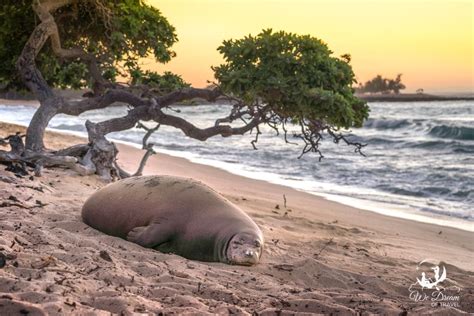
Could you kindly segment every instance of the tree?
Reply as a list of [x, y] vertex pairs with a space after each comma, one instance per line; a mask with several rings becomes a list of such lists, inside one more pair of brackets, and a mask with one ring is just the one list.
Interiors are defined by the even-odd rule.
[[[147, 151], [140, 164], [139, 173], [153, 149], [146, 139], [161, 125], [168, 125], [179, 129], [187, 136], [203, 141], [217, 135], [227, 137], [255, 131], [256, 137], [252, 144], [257, 142], [261, 124], [271, 126], [277, 133], [282, 130], [286, 141], [288, 124], [297, 124], [301, 131], [293, 135], [305, 141], [302, 153], [315, 152], [322, 156], [319, 145], [325, 132], [336, 142], [342, 141], [353, 146], [360, 152], [362, 144], [350, 142], [339, 130], [343, 128], [360, 127], [368, 115], [368, 105], [353, 95], [352, 84], [355, 80], [347, 54], [340, 58], [333, 57], [326, 44], [313, 37], [265, 30], [256, 36], [248, 36], [242, 39], [225, 41], [218, 49], [224, 58], [224, 63], [214, 68], [216, 82], [211, 89], [192, 88], [177, 75], [170, 73], [160, 74], [142, 70], [139, 64], [139, 58], [153, 56], [157, 62], [166, 62], [176, 55], [170, 48], [177, 40], [174, 29], [157, 9], [136, 0], [115, 1], [111, 0], [49, 0], [19, 1], [5, 0], [1, 8], [0, 59], [2, 63], [0, 71], [0, 84], [10, 87], [27, 87], [41, 103], [27, 129], [25, 148], [14, 155], [0, 152], [0, 160], [34, 164], [39, 174], [42, 166], [65, 165], [85, 174], [97, 173], [107, 180], [116, 176], [124, 177], [129, 175], [115, 163], [117, 149], [105, 136], [110, 133], [144, 125], [140, 121], [155, 121], [158, 125], [153, 129], [147, 129], [143, 144]], [[78, 115], [86, 111], [108, 107], [122, 101], [130, 106], [127, 115], [96, 123], [86, 122], [89, 143], [77, 145], [55, 152], [45, 150], [43, 140], [44, 132], [51, 118], [58, 114]], [[174, 103], [192, 99], [197, 97], [210, 101], [222, 96], [234, 102], [229, 115], [217, 120], [214, 125], [207, 128], [199, 128], [179, 116], [165, 113], [165, 109]], [[86, 87], [92, 89], [82, 100], [74, 102], [58, 96], [51, 87], [81, 88]], [[121, 78], [126, 78], [126, 83], [117, 82]]]
[[388, 80], [388, 90], [392, 91], [396, 94], [399, 94], [399, 91], [406, 88], [404, 84], [402, 83], [401, 82], [401, 78], [402, 74], [398, 74], [395, 80], [392, 79]]
[[398, 74], [396, 79], [390, 79], [384, 78], [380, 75], [378, 75], [371, 80], [368, 81], [364, 84], [359, 86], [358, 91], [364, 93], [378, 93], [387, 94], [392, 91], [396, 94], [399, 94], [400, 90], [405, 89], [405, 85], [401, 82], [401, 78], [402, 74]]

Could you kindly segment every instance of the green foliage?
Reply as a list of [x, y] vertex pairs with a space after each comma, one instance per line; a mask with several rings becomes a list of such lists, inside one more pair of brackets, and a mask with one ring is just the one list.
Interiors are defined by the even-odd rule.
[[270, 29], [263, 31], [256, 36], [248, 36], [242, 39], [224, 41], [218, 50], [223, 56], [226, 63], [214, 68], [215, 76], [223, 90], [240, 98], [251, 104], [258, 102], [268, 105], [276, 113], [282, 117], [298, 121], [309, 119], [319, 120], [337, 128], [341, 127], [348, 128], [362, 125], [364, 119], [368, 117], [368, 106], [353, 95], [352, 83], [355, 82], [353, 70], [349, 64], [350, 56], [345, 54], [342, 58], [332, 57], [327, 45], [317, 38], [282, 32], [274, 32]]
[[[120, 75], [128, 77], [131, 71], [139, 68], [138, 59], [152, 55], [158, 62], [166, 63], [176, 55], [170, 48], [177, 40], [174, 27], [170, 25], [157, 9], [138, 0], [126, 0], [122, 1], [108, 0], [83, 0], [74, 4], [63, 7], [54, 13], [54, 17], [57, 23], [64, 48], [81, 47], [99, 58], [101, 67], [105, 76], [113, 80]], [[31, 33], [39, 21], [32, 8], [32, 0], [2, 0], [0, 7], [0, 85], [6, 85], [11, 88], [21, 87], [21, 83], [16, 77], [15, 63]], [[61, 61], [54, 58], [49, 44], [46, 44], [37, 59], [38, 65], [46, 80], [54, 87], [68, 87], [79, 88], [89, 86], [90, 81], [87, 71], [79, 61]]]
[[401, 78], [402, 74], [398, 74], [395, 79], [390, 79], [384, 78], [380, 75], [378, 75], [371, 80], [368, 81], [358, 89], [359, 92], [366, 93], [364, 92], [371, 93], [380, 93], [387, 94], [392, 92], [398, 94], [401, 90], [406, 88], [404, 84], [401, 82]]
[[31, 9], [31, 1], [14, 1], [4, 0], [0, 6], [0, 86], [6, 86], [14, 84], [18, 84], [18, 79], [16, 78], [15, 63], [35, 25], [35, 20], [34, 13]]
[[181, 76], [174, 74], [170, 72], [166, 71], [162, 74], [157, 73], [152, 71], [146, 71], [144, 72], [138, 69], [131, 72], [132, 79], [131, 84], [134, 85], [146, 85], [151, 88], [158, 89], [161, 94], [165, 94], [176, 90], [182, 88], [186, 87], [190, 87], [190, 84], [184, 81]]
[[85, 64], [77, 61], [73, 62], [62, 62], [57, 60], [52, 52], [49, 54], [42, 54], [37, 62], [43, 74], [49, 85], [59, 88], [68, 88], [79, 89], [87, 85], [87, 80], [88, 72]]

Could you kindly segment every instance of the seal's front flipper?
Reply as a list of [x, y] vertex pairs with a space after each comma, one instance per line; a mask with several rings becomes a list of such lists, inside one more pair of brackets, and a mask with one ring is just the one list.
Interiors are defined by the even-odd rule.
[[126, 238], [128, 241], [136, 243], [144, 247], [148, 248], [152, 248], [168, 241], [171, 234], [170, 235], [169, 229], [166, 229], [166, 226], [161, 224], [149, 224], [151, 225], [137, 227], [131, 230], [128, 234]]

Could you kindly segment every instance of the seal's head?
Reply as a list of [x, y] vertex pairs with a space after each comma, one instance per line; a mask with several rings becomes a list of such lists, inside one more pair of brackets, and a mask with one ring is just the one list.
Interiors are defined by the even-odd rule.
[[227, 259], [230, 264], [242, 265], [246, 265], [248, 266], [257, 264], [259, 260], [263, 250], [263, 238], [257, 234], [247, 233], [238, 233], [232, 237], [227, 246], [226, 255]]

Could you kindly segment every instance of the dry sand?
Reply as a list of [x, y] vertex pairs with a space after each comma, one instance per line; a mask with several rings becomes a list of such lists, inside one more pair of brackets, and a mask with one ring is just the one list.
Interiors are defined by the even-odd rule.
[[[265, 249], [260, 263], [253, 267], [230, 266], [226, 264], [191, 261], [175, 255], [163, 254], [99, 232], [82, 223], [80, 216], [82, 204], [89, 195], [104, 185], [96, 176], [82, 177], [69, 170], [46, 170], [42, 178], [16, 178], [10, 173], [0, 169], [0, 252], [6, 256], [6, 265], [0, 269], [0, 316], [30, 311], [30, 315], [57, 314], [101, 315], [142, 313], [147, 314], [233, 314], [292, 315], [297, 312], [342, 315], [365, 314], [433, 314], [444, 315], [474, 312], [474, 252], [473, 233], [455, 229], [389, 217], [349, 207], [288, 188], [242, 177], [208, 166], [192, 163], [184, 159], [158, 154], [150, 159], [145, 174], [164, 174], [191, 177], [205, 182], [248, 213], [263, 230], [266, 240]], [[448, 272], [446, 284], [461, 287], [459, 308], [432, 307], [430, 302], [415, 302], [409, 298], [409, 286], [420, 276], [415, 267], [420, 260], [434, 258], [442, 261]], [[139, 150], [119, 144], [119, 164], [132, 171], [142, 154]], [[79, 138], [53, 133], [47, 133], [47, 146], [57, 148], [79, 142]], [[0, 138], [23, 129], [9, 124], [0, 124]], [[284, 207], [283, 194], [288, 201]]]

